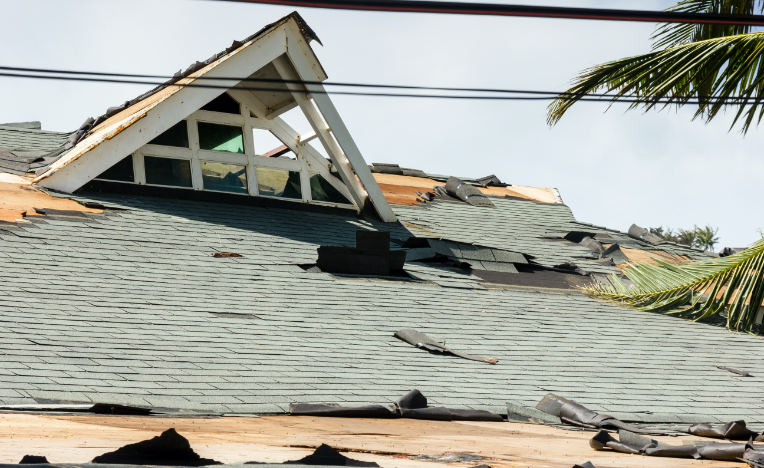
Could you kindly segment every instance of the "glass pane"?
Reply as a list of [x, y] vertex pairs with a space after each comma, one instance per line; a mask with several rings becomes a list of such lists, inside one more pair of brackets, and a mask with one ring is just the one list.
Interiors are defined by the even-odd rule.
[[201, 108], [201, 110], [235, 114], [240, 114], [240, 108], [239, 103], [232, 98], [225, 92]]
[[223, 151], [235, 153], [244, 153], [242, 128], [240, 127], [202, 122], [198, 122], [199, 143], [202, 150], [206, 150]]
[[189, 146], [187, 122], [183, 120], [155, 138], [148, 144], [188, 148]]
[[257, 178], [259, 194], [263, 196], [267, 196], [298, 199], [302, 199], [300, 177], [300, 173], [295, 171], [291, 171], [261, 167], [257, 167]]
[[247, 186], [247, 181], [246, 166], [222, 163], [202, 161], [201, 163], [203, 183], [204, 189], [237, 193], [248, 193]]
[[192, 187], [190, 161], [184, 160], [164, 158], [148, 156], [144, 156], [144, 162], [147, 184], [184, 187]]
[[314, 201], [322, 201], [340, 204], [352, 204], [346, 197], [333, 186], [324, 178], [320, 174], [315, 174], [310, 176], [311, 196]]
[[110, 168], [105, 171], [97, 177], [99, 179], [128, 182], [134, 182], [134, 172], [132, 155], [130, 155], [120, 161]]

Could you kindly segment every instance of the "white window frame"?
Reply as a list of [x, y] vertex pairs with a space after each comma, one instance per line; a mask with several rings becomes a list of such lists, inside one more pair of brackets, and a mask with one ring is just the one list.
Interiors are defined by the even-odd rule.
[[[246, 166], [248, 191], [246, 195], [294, 202], [302, 202], [325, 206], [334, 206], [355, 209], [361, 209], [353, 204], [339, 204], [311, 199], [310, 176], [316, 174], [321, 175], [349, 200], [354, 199], [346, 186], [329, 172], [331, 166], [318, 151], [307, 144], [318, 136], [314, 131], [301, 136], [281, 119], [275, 116], [268, 118], [255, 116], [262, 113], [252, 109], [244, 99], [237, 99], [233, 89], [228, 92], [230, 97], [240, 103], [240, 114], [233, 114], [202, 110], [197, 110], [183, 120], [187, 121], [189, 148], [147, 144], [142, 147], [133, 154], [134, 182], [108, 181], [141, 185], [147, 185], [143, 157], [147, 156], [191, 160], [192, 187], [181, 187], [150, 184], [151, 186], [198, 190], [244, 196], [246, 194], [205, 189], [203, 185], [201, 166], [201, 161], [225, 163]], [[300, 172], [302, 200], [274, 197], [259, 194], [257, 175], [257, 167], [262, 167]], [[200, 149], [197, 122], [210, 123], [241, 127], [243, 135], [244, 153], [235, 153]], [[269, 131], [295, 154], [296, 159], [260, 156], [257, 151], [262, 154], [273, 148], [254, 148], [253, 129], [260, 129]], [[246, 100], [260, 107], [265, 107], [249, 92]]]

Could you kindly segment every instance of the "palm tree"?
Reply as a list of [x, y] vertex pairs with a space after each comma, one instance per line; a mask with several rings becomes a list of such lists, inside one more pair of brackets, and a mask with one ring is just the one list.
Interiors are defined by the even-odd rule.
[[[598, 65], [585, 70], [574, 80], [572, 87], [549, 106], [547, 120], [550, 125], [556, 124], [570, 107], [587, 94], [604, 91], [612, 101], [627, 99], [632, 102], [630, 108], [644, 107], [647, 111], [673, 105], [679, 107], [689, 104], [698, 105], [694, 118], [701, 118], [708, 122], [728, 106], [733, 106], [736, 110], [732, 128], [740, 121], [744, 134], [764, 118], [764, 32], [753, 32], [750, 26], [696, 24], [666, 24], [658, 28], [653, 36], [654, 44], [651, 52]], [[726, 257], [674, 265], [655, 259], [658, 265], [632, 264], [623, 272], [633, 284], [628, 286], [614, 275], [609, 284], [595, 283], [583, 289], [588, 295], [636, 309], [676, 314], [697, 320], [726, 312], [728, 328], [750, 332], [755, 330], [757, 316], [764, 298], [764, 238], [742, 252]], [[667, 10], [676, 12], [750, 14], [764, 11], [764, 0], [684, 0]], [[716, 231], [708, 226], [702, 229], [678, 230], [677, 237], [684, 242], [712, 250], [717, 241]]]
[[695, 227], [696, 237], [695, 242], [695, 246], [699, 248], [713, 252], [714, 251], [714, 247], [718, 242], [718, 237], [715, 237], [718, 231], [718, 228], [715, 229], [708, 225], [704, 228]]
[[[572, 87], [549, 106], [547, 120], [550, 125], [556, 124], [570, 107], [586, 94], [604, 90], [612, 101], [623, 99], [633, 100], [630, 108], [644, 106], [647, 110], [673, 105], [680, 107], [692, 102], [699, 102], [695, 117], [710, 121], [722, 110], [732, 104], [737, 110], [732, 127], [742, 118], [742, 132], [746, 133], [754, 121], [757, 125], [764, 116], [764, 32], [752, 32], [751, 26], [699, 24], [666, 24], [657, 28], [653, 36], [653, 50], [646, 54], [616, 60], [586, 69], [575, 79]], [[684, 0], [666, 10], [675, 12], [751, 14], [764, 10], [764, 0]]]
[[675, 265], [656, 259], [657, 265], [644, 264], [632, 264], [623, 272], [633, 285], [626, 286], [621, 280], [614, 276], [610, 279], [610, 284], [594, 283], [583, 288], [587, 295], [633, 309], [670, 313], [698, 320], [726, 312], [727, 328], [749, 332], [755, 331], [757, 316], [764, 298], [764, 238], [742, 252], [725, 257]]

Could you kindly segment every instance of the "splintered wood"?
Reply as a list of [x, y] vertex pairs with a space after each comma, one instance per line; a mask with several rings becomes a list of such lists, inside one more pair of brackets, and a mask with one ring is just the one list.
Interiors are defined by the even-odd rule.
[[[191, 442], [192, 448], [201, 456], [225, 463], [256, 461], [275, 463], [302, 458], [323, 442], [356, 459], [377, 462], [382, 468], [420, 468], [469, 467], [484, 463], [495, 468], [569, 468], [589, 460], [598, 468], [644, 468], [719, 467], [718, 461], [636, 456], [605, 451], [595, 452], [587, 445], [594, 432], [562, 430], [545, 426], [502, 422], [451, 422], [404, 419], [388, 420], [328, 418], [285, 416], [202, 418], [134, 417], [89, 415], [65, 416], [0, 413], [0, 463], [18, 463], [24, 455], [44, 455], [52, 463], [82, 463], [127, 444], [149, 439], [169, 428], [174, 428]], [[482, 457], [466, 463], [439, 463], [437, 457], [445, 454], [466, 454]], [[682, 440], [702, 440], [698, 437], [655, 437], [670, 444], [682, 444]], [[741, 463], [723, 462], [722, 466], [747, 466]], [[426, 461], [411, 459], [423, 455], [436, 461]]]

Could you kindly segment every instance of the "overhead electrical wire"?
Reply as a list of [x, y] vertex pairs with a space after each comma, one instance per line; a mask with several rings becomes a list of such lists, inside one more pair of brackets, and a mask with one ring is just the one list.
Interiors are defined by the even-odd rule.
[[[724, 97], [704, 96], [675, 96], [667, 98], [654, 98], [631, 95], [576, 93], [549, 91], [484, 88], [441, 87], [335, 82], [327, 82], [258, 78], [218, 77], [193, 77], [194, 82], [180, 85], [186, 87], [221, 89], [228, 89], [235, 85], [240, 89], [252, 91], [274, 91], [274, 87], [258, 86], [243, 86], [237, 83], [290, 84], [299, 84], [307, 88], [292, 91], [313, 94], [384, 97], [474, 100], [525, 101], [576, 100], [587, 102], [611, 102], [657, 104], [708, 104], [716, 102], [723, 102], [728, 105], [745, 105], [759, 101], [757, 97], [733, 96]], [[188, 77], [173, 77], [157, 75], [133, 74], [11, 67], [0, 66], [0, 77], [87, 82], [97, 82], [115, 84], [150, 85], [154, 86], [173, 85], [173, 81], [145, 81], [153, 79], [187, 79]], [[396, 90], [454, 92], [473, 94], [455, 94], [401, 93], [358, 91], [324, 90], [309, 89], [310, 84], [332, 87], [352, 87], [368, 89], [392, 89]], [[196, 83], [196, 81], [232, 82], [230, 84]]]
[[713, 14], [707, 13], [690, 13], [667, 11], [657, 11], [564, 7], [536, 6], [484, 3], [402, 0], [221, 0], [243, 3], [252, 3], [314, 8], [364, 11], [451, 14], [527, 17], [617, 21], [676, 23], [764, 26], [764, 15]]

